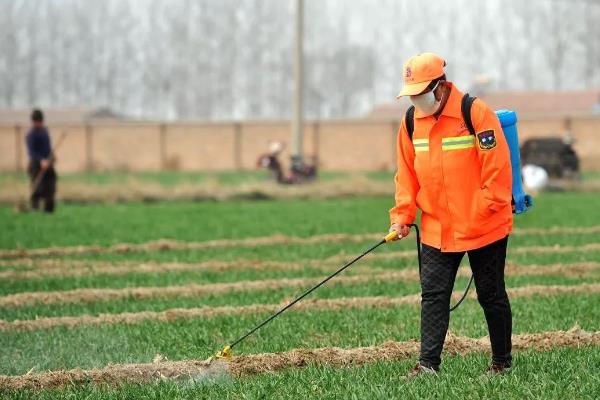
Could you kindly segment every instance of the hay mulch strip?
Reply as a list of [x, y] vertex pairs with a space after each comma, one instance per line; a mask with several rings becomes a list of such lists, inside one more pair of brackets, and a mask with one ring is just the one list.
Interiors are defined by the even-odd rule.
[[[196, 263], [162, 262], [138, 262], [128, 261], [116, 263], [94, 260], [42, 259], [29, 257], [9, 260], [0, 260], [0, 266], [12, 266], [21, 265], [30, 269], [15, 269], [0, 271], [0, 279], [37, 279], [47, 277], [76, 277], [96, 275], [122, 275], [132, 273], [150, 273], [205, 270], [218, 271], [225, 271], [239, 269], [270, 270], [301, 270], [307, 267], [328, 271], [333, 267], [338, 267], [356, 255], [341, 253], [322, 260], [307, 259], [300, 262], [291, 262], [271, 260], [249, 260], [225, 261], [213, 260]], [[579, 246], [562, 246], [558, 244], [547, 246], [523, 246], [510, 249], [511, 254], [526, 254], [530, 253], [549, 254], [594, 251], [600, 250], [600, 243], [590, 243]], [[404, 258], [416, 258], [416, 250], [402, 250], [383, 253], [375, 253], [368, 256], [368, 261], [383, 260], [392, 260]]]
[[[317, 263], [309, 261], [305, 263], [297, 262], [273, 261], [250, 261], [246, 260], [234, 261], [211, 261], [196, 263], [166, 262], [132, 262], [128, 261], [117, 263], [74, 260], [49, 259], [47, 260], [38, 260], [44, 262], [35, 264], [37, 268], [29, 270], [10, 270], [0, 271], [0, 279], [15, 280], [41, 279], [48, 277], [78, 277], [98, 275], [112, 275], [117, 276], [136, 273], [146, 274], [168, 272], [211, 271], [219, 272], [233, 270], [285, 270], [289, 271], [302, 270], [308, 266], [326, 271], [332, 268], [325, 268], [323, 263]], [[47, 263], [45, 261], [53, 261]]]
[[56, 256], [87, 254], [104, 254], [149, 251], [188, 250], [202, 250], [214, 248], [239, 247], [250, 247], [301, 244], [316, 244], [324, 242], [353, 241], [358, 242], [381, 239], [381, 234], [341, 234], [325, 234], [306, 238], [286, 236], [282, 234], [263, 237], [240, 239], [224, 239], [199, 242], [190, 242], [167, 239], [161, 239], [140, 244], [122, 243], [106, 247], [100, 246], [73, 246], [32, 249], [0, 250], [0, 257], [6, 258], [25, 257]]
[[[418, 355], [419, 349], [419, 343], [415, 341], [404, 342], [388, 341], [378, 346], [349, 349], [335, 348], [309, 349], [297, 349], [280, 353], [272, 353], [242, 356], [235, 358], [230, 362], [229, 371], [234, 376], [243, 376], [269, 372], [274, 372], [289, 368], [300, 368], [313, 364], [322, 364], [340, 367], [356, 366], [379, 361], [398, 361]], [[513, 335], [513, 350], [518, 351], [533, 349], [540, 351], [547, 351], [557, 347], [575, 347], [592, 346], [600, 344], [600, 331], [594, 332], [587, 332], [575, 327], [567, 332], [559, 331], [530, 334]], [[456, 336], [450, 333], [446, 337], [444, 348], [445, 354], [460, 355], [467, 355], [471, 353], [482, 352], [489, 353], [489, 336], [478, 339]]]
[[[327, 272], [355, 256], [344, 253], [340, 253], [325, 259], [308, 259], [298, 262], [267, 260], [244, 260], [226, 261], [212, 260], [195, 263], [165, 262], [141, 262], [127, 261], [116, 263], [106, 261], [33, 258], [29, 257], [9, 260], [0, 260], [0, 266], [22, 266], [29, 269], [15, 269], [0, 271], [0, 279], [14, 280], [25, 279], [38, 279], [48, 277], [77, 277], [97, 275], [123, 275], [133, 273], [153, 273], [209, 270], [219, 272], [239, 269], [268, 270], [301, 270], [307, 267]], [[592, 243], [581, 246], [562, 246], [557, 244], [548, 246], [524, 246], [511, 249], [511, 253], [517, 254], [538, 253], [563, 253], [600, 250], [600, 243]], [[383, 253], [369, 254], [368, 261], [404, 259], [416, 257], [416, 250], [402, 250]]]
[[[206, 177], [202, 182], [182, 181], [173, 186], [166, 186], [156, 181], [149, 181], [136, 176], [130, 176], [124, 181], [99, 184], [74, 180], [62, 182], [58, 197], [60, 201], [83, 203], [100, 203], [160, 201], [211, 201], [273, 199], [330, 199], [363, 196], [384, 196], [392, 198], [394, 191], [391, 181], [376, 181], [362, 173], [350, 173], [345, 176], [330, 180], [319, 180], [310, 184], [286, 186], [267, 180], [247, 181], [234, 185], [219, 182], [217, 177]], [[0, 203], [13, 204], [21, 199], [20, 193], [25, 193], [30, 189], [26, 181], [6, 180], [0, 186]], [[573, 181], [556, 183], [560, 189], [587, 192], [600, 191], [600, 180]]]
[[[117, 289], [103, 288], [89, 288], [60, 291], [23, 292], [0, 297], [0, 307], [13, 308], [27, 306], [35, 304], [78, 303], [92, 303], [104, 301], [111, 301], [129, 298], [133, 298], [137, 300], [152, 298], [197, 297], [209, 294], [216, 294], [234, 292], [259, 291], [269, 289], [292, 288], [299, 288], [318, 283], [323, 277], [316, 278], [274, 279], [230, 282], [226, 283], [194, 284], [179, 286], [153, 287], [133, 287]], [[398, 273], [391, 273], [345, 276], [338, 277], [334, 284], [356, 284], [391, 279]]]
[[[165, 186], [157, 182], [151, 182], [134, 177], [130, 177], [124, 182], [115, 182], [99, 185], [94, 183], [70, 181], [61, 183], [61, 189], [57, 195], [59, 201], [82, 203], [100, 203], [160, 201], [215, 201], [238, 200], [273, 199], [320, 199], [341, 198], [359, 196], [393, 196], [393, 186], [388, 182], [373, 181], [361, 173], [338, 179], [312, 182], [304, 185], [281, 185], [268, 180], [255, 182], [247, 181], [235, 185], [219, 183], [217, 178], [207, 177], [202, 183], [192, 182], [180, 182], [173, 186]], [[2, 183], [0, 193], [0, 203], [13, 204], [20, 200], [19, 193], [27, 192], [30, 188], [26, 182], [8, 181]]]
[[[29, 331], [65, 327], [94, 326], [118, 324], [135, 324], [150, 321], [169, 322], [180, 319], [207, 318], [222, 315], [232, 315], [266, 313], [273, 313], [283, 307], [286, 303], [278, 304], [258, 304], [239, 306], [228, 306], [172, 309], [163, 311], [146, 311], [131, 313], [103, 314], [95, 316], [87, 315], [55, 317], [45, 317], [29, 320], [0, 321], [0, 331]], [[399, 297], [389, 297], [383, 296], [324, 299], [307, 299], [294, 306], [290, 311], [346, 310], [351, 309], [374, 308], [390, 308], [407, 305], [420, 305], [420, 293]], [[565, 294], [588, 293], [600, 293], [600, 284], [581, 284], [579, 285], [537, 285], [509, 288], [507, 292], [511, 298], [538, 296], [551, 296]], [[462, 290], [452, 293], [455, 301], [463, 294]], [[475, 293], [471, 291], [469, 297], [475, 298]]]
[[[572, 245], [566, 245], [556, 244], [545, 246], [536, 245], [530, 246], [524, 246], [511, 248], [508, 255], [523, 254], [561, 254], [600, 251], [600, 243], [589, 243], [587, 244], [574, 246]], [[399, 258], [405, 258], [416, 257], [416, 251], [408, 250], [410, 251], [394, 251], [369, 255], [370, 260], [378, 259], [379, 260], [391, 260]], [[339, 254], [329, 258], [328, 261], [335, 260], [340, 261], [348, 259], [350, 255], [344, 254]]]
[[[314, 278], [286, 278], [230, 282], [159, 287], [135, 287], [114, 289], [110, 288], [84, 288], [62, 291], [44, 291], [16, 293], [0, 297], [0, 307], [13, 308], [39, 304], [74, 303], [91, 303], [118, 300], [128, 298], [142, 299], [153, 298], [198, 297], [210, 294], [218, 294], [232, 292], [244, 292], [286, 288], [300, 288], [315, 284], [321, 281], [324, 277]], [[379, 269], [364, 264], [354, 270], [354, 275], [336, 277], [330, 285], [353, 285], [365, 283], [392, 281], [417, 281], [419, 277], [417, 268], [383, 272]], [[565, 264], [520, 266], [514, 264], [507, 264], [506, 275], [515, 276], [555, 275], [581, 277], [600, 268], [600, 263], [592, 262], [581, 262], [583, 263]], [[470, 270], [463, 268], [459, 270], [459, 276], [470, 276]]]
[[[195, 360], [181, 361], [163, 361], [159, 359], [152, 363], [142, 364], [113, 364], [102, 368], [87, 370], [77, 369], [32, 373], [20, 376], [0, 376], [0, 390], [18, 390], [29, 389], [36, 390], [49, 389], [84, 384], [95, 384], [117, 386], [126, 383], [146, 383], [162, 380], [197, 381], [221, 375], [226, 376], [239, 377], [279, 371], [292, 368], [301, 368], [311, 365], [327, 365], [337, 367], [357, 366], [380, 361], [400, 361], [417, 356], [419, 349], [419, 343], [415, 341], [400, 342], [388, 341], [376, 346], [345, 349], [339, 348], [296, 349], [278, 353], [269, 353], [237, 356], [228, 361], [199, 361]], [[513, 350], [518, 351], [530, 349], [541, 351], [547, 351], [560, 347], [573, 347], [596, 346], [600, 344], [600, 332], [587, 332], [575, 327], [568, 331], [558, 331], [528, 334], [513, 335]], [[477, 339], [457, 336], [448, 333], [444, 349], [445, 353], [464, 356], [473, 353], [489, 352], [489, 337]]]
[[[325, 234], [308, 237], [293, 237], [280, 234], [264, 237], [237, 239], [223, 239], [200, 242], [191, 242], [168, 239], [161, 239], [139, 244], [123, 243], [107, 246], [90, 245], [55, 247], [32, 249], [0, 249], [0, 258], [6, 258], [56, 256], [87, 254], [104, 254], [149, 251], [188, 250], [200, 250], [214, 248], [239, 247], [249, 247], [298, 244], [303, 245], [319, 244], [325, 242], [334, 242], [343, 241], [362, 242], [370, 240], [377, 240], [382, 238], [382, 233], [351, 234], [336, 233], [334, 234]], [[556, 226], [545, 228], [515, 228], [513, 235], [545, 235], [568, 234], [595, 234], [600, 233], [600, 226], [580, 227], [567, 227]]]

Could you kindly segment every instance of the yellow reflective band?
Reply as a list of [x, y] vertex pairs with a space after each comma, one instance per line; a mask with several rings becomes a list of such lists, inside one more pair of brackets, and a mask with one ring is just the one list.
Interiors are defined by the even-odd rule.
[[429, 140], [427, 139], [413, 139], [413, 143], [415, 151], [416, 152], [422, 152], [429, 151]]
[[444, 145], [442, 149], [445, 151], [448, 150], [457, 150], [462, 149], [473, 148], [474, 146], [473, 142], [469, 144], [451, 145], [445, 146]]
[[474, 147], [474, 137], [470, 135], [468, 136], [455, 137], [443, 138], [442, 141], [442, 150], [454, 150], [465, 149]]
[[450, 144], [458, 142], [474, 142], [474, 136], [470, 135], [467, 136], [451, 137], [442, 138], [442, 143], [445, 144]]

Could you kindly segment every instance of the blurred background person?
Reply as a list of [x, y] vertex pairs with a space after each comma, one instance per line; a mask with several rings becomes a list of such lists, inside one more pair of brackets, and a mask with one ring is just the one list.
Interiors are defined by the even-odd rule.
[[31, 195], [30, 199], [32, 209], [39, 210], [40, 200], [44, 200], [44, 211], [51, 214], [55, 208], [55, 202], [56, 182], [57, 176], [53, 164], [53, 156], [50, 137], [48, 130], [44, 124], [44, 115], [42, 111], [38, 109], [34, 109], [31, 115], [32, 126], [25, 138], [29, 157], [28, 173], [31, 183]]
[[267, 169], [269, 172], [271, 179], [279, 183], [286, 184], [291, 182], [285, 176], [280, 162], [279, 157], [284, 148], [284, 144], [278, 141], [274, 141], [269, 143], [269, 149], [268, 153], [260, 155], [257, 161], [257, 166]]

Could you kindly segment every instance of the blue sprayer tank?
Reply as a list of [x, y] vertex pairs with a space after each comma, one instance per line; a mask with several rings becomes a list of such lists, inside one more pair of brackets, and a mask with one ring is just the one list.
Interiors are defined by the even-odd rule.
[[512, 172], [512, 183], [513, 213], [520, 214], [528, 210], [533, 204], [532, 198], [524, 192], [522, 181], [520, 159], [520, 152], [517, 125], [517, 116], [516, 112], [509, 110], [497, 110], [496, 114], [502, 126], [503, 132], [509, 147], [510, 153]]

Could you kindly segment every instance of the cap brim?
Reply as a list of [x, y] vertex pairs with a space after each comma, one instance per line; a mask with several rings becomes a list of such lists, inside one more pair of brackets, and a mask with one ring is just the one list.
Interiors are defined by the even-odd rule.
[[397, 96], [396, 98], [399, 98], [405, 96], [412, 96], [417, 95], [423, 92], [431, 82], [431, 81], [432, 80], [428, 81], [407, 85], [405, 84], [401, 91]]

